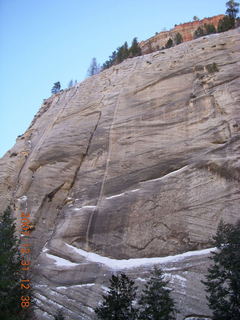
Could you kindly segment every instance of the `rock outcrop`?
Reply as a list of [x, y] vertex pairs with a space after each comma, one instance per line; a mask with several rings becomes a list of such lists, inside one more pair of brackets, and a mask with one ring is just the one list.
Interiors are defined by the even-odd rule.
[[207, 18], [200, 20], [190, 22], [177, 25], [172, 29], [168, 31], [163, 31], [148, 39], [139, 43], [140, 46], [143, 54], [152, 53], [150, 52], [156, 51], [166, 46], [166, 44], [169, 38], [171, 38], [174, 43], [177, 33], [181, 33], [184, 42], [193, 40], [195, 31], [200, 27], [204, 28], [205, 23], [206, 24], [213, 24], [217, 31], [217, 29], [219, 21], [220, 20], [225, 16], [221, 14], [213, 17]]
[[[32, 260], [39, 319], [52, 319], [56, 311], [62, 306], [67, 320], [94, 319], [93, 309], [99, 301], [112, 272], [124, 270], [141, 285], [145, 280], [154, 264], [161, 265], [172, 284], [179, 311], [178, 320], [196, 316], [210, 316], [201, 282], [207, 267], [209, 250], [203, 250], [211, 247], [211, 237], [215, 232], [220, 219], [234, 223], [239, 217], [239, 195], [240, 167], [239, 157], [240, 137], [240, 62], [240, 29], [229, 32], [209, 36], [179, 45], [170, 49], [127, 60], [73, 87], [51, 97], [45, 101], [27, 131], [17, 139], [15, 146], [0, 160], [0, 205], [2, 210], [9, 204], [13, 207], [16, 218], [22, 210], [30, 211], [32, 228], [31, 237], [33, 253]], [[175, 256], [171, 258], [160, 257]]]

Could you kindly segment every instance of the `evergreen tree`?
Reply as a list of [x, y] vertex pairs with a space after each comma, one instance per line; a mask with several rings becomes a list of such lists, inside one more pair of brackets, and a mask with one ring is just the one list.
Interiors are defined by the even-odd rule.
[[202, 281], [206, 285], [206, 290], [209, 295], [207, 297], [208, 303], [213, 312], [213, 320], [240, 320], [240, 220], [235, 224], [237, 225], [226, 224], [222, 222], [219, 224], [216, 235], [214, 238], [214, 244], [217, 249], [210, 258], [213, 263], [208, 270], [208, 273], [206, 277], [206, 281]]
[[73, 87], [74, 83], [73, 84], [73, 80], [70, 80], [68, 85], [68, 89], [69, 88]]
[[110, 285], [108, 294], [103, 296], [103, 301], [101, 305], [94, 310], [97, 315], [98, 319], [107, 320], [127, 320], [125, 319], [132, 320], [137, 319], [137, 312], [133, 306], [133, 302], [136, 296], [136, 288], [134, 285], [134, 281], [130, 280], [125, 274], [115, 276], [114, 274], [110, 280]]
[[88, 76], [92, 76], [97, 74], [99, 73], [101, 68], [100, 67], [98, 63], [97, 64], [97, 59], [94, 57], [92, 60], [92, 61], [88, 70]]
[[196, 31], [194, 33], [194, 38], [198, 38], [204, 36], [205, 34], [204, 29], [200, 27], [198, 27]]
[[115, 51], [111, 53], [113, 54], [109, 57], [111, 65], [112, 65], [116, 62], [117, 56], [117, 52]]
[[224, 16], [223, 19], [219, 20], [218, 27], [218, 32], [224, 32], [229, 30], [233, 28], [234, 28], [235, 24], [235, 19], [229, 16]]
[[212, 34], [216, 33], [216, 29], [214, 25], [212, 24], [205, 24], [204, 26], [206, 33], [204, 34]]
[[110, 61], [108, 60], [104, 62], [102, 66], [102, 70], [104, 70], [110, 68], [112, 66]]
[[130, 56], [133, 57], [140, 56], [141, 54], [141, 49], [139, 45], [136, 37], [132, 40], [132, 44], [129, 51], [130, 51]]
[[129, 51], [127, 42], [125, 42], [123, 46], [122, 46], [117, 49], [116, 58], [116, 62], [119, 63], [120, 63], [129, 57]]
[[237, 16], [237, 14], [239, 11], [239, 3], [234, 1], [235, 0], [231, 0], [226, 3], [227, 8], [226, 13], [227, 15], [235, 20]]
[[167, 48], [171, 48], [173, 45], [173, 40], [170, 38], [169, 38], [165, 46]]
[[199, 21], [199, 18], [196, 16], [194, 16], [193, 19], [195, 21]]
[[19, 241], [15, 234], [15, 226], [13, 218], [11, 216], [11, 211], [9, 206], [4, 212], [1, 218], [0, 225], [0, 244], [1, 242], [0, 251], [0, 319], [11, 320], [18, 320], [27, 318], [26, 313], [21, 307], [21, 297], [22, 295], [20, 283], [21, 279], [21, 263], [19, 249]]
[[177, 45], [183, 42], [183, 38], [181, 34], [178, 32], [175, 37], [175, 42]]
[[128, 44], [126, 41], [123, 46], [123, 60], [127, 59], [129, 56], [129, 51]]
[[139, 320], [171, 320], [176, 319], [174, 315], [176, 311], [174, 306], [174, 302], [170, 295], [170, 291], [167, 287], [169, 281], [165, 281], [162, 270], [155, 267], [152, 273], [150, 278], [146, 284], [142, 294], [140, 298], [139, 303], [140, 309]]
[[56, 94], [56, 93], [60, 92], [61, 86], [60, 82], [58, 82], [54, 83], [54, 84], [51, 91], [52, 94]]

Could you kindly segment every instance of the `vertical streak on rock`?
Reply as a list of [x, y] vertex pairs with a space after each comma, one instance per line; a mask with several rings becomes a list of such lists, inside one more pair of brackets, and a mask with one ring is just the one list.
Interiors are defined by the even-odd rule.
[[[123, 90], [123, 86], [119, 93], [118, 98], [114, 112], [113, 117], [113, 118], [109, 131], [109, 143], [108, 152], [105, 170], [103, 178], [99, 195], [96, 207], [90, 216], [87, 228], [86, 237], [86, 249], [90, 251], [90, 244], [89, 246], [90, 238], [90, 232], [94, 215], [96, 215], [98, 211], [98, 208], [100, 208], [102, 198], [104, 190], [104, 187], [107, 177], [109, 166], [111, 154], [112, 144], [112, 131], [115, 124], [115, 121], [120, 102], [120, 100]], [[128, 83], [130, 77], [132, 73], [135, 69], [137, 64], [138, 59], [136, 59], [135, 63], [134, 63], [126, 83]]]
[[70, 192], [74, 184], [79, 171], [80, 170], [83, 163], [85, 159], [88, 154], [88, 152], [90, 148], [92, 140], [96, 131], [98, 127], [99, 122], [101, 118], [101, 111], [96, 111], [97, 114], [98, 112], [98, 118], [95, 126], [91, 135], [90, 136], [86, 150], [86, 151], [83, 155], [80, 160], [80, 162], [77, 168], [76, 169], [71, 185], [69, 189], [69, 193]]
[[[101, 111], [97, 111], [94, 113], [98, 113], [98, 116], [95, 127], [94, 127], [93, 131], [90, 136], [87, 146], [86, 151], [80, 158], [79, 165], [76, 167], [71, 184], [68, 190], [67, 194], [63, 200], [62, 203], [64, 203], [64, 202], [68, 196], [69, 196], [72, 189], [76, 180], [78, 173], [84, 161], [85, 160], [91, 145], [92, 140], [97, 129], [101, 118]], [[45, 245], [50, 241], [51, 241], [54, 235], [55, 231], [56, 230], [53, 230], [49, 238], [46, 240]], [[58, 220], [58, 218], [61, 212], [61, 208], [56, 215], [56, 220]], [[49, 195], [46, 195], [43, 201], [42, 206], [47, 199]], [[64, 184], [63, 184], [58, 188], [57, 192], [62, 188]], [[40, 252], [38, 256], [42, 253]], [[57, 223], [56, 226], [57, 228]]]

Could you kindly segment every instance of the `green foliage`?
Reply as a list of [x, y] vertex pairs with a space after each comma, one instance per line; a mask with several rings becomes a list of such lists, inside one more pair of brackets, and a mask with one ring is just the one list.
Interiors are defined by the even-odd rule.
[[73, 80], [70, 80], [68, 85], [68, 89], [69, 88], [73, 87], [74, 83], [73, 85]]
[[19, 249], [19, 241], [15, 234], [15, 225], [14, 220], [11, 216], [11, 211], [9, 206], [4, 212], [1, 218], [0, 223], [0, 244], [1, 242], [0, 251], [0, 319], [10, 320], [14, 320], [27, 319], [27, 313], [21, 307], [21, 301], [20, 299], [22, 295], [20, 284], [21, 276], [21, 263]]
[[176, 312], [174, 305], [174, 302], [170, 295], [170, 291], [167, 287], [169, 281], [164, 281], [164, 278], [162, 270], [155, 267], [150, 278], [146, 284], [140, 299], [139, 302], [140, 307], [139, 320], [171, 320], [176, 319], [174, 315]]
[[216, 33], [216, 29], [214, 25], [212, 24], [204, 24], [205, 33], [206, 35], [211, 34], [212, 34]]
[[193, 19], [193, 21], [199, 21], [199, 18], [196, 16], [194, 16]]
[[212, 24], [204, 24], [203, 28], [202, 26], [201, 28], [200, 25], [194, 33], [194, 37], [195, 39], [201, 37], [205, 35], [212, 34], [216, 33], [216, 29], [214, 25]]
[[119, 64], [120, 63], [129, 57], [129, 51], [127, 42], [125, 42], [123, 46], [122, 46], [117, 49], [117, 53], [116, 62]]
[[219, 71], [217, 64], [215, 62], [211, 64], [208, 64], [206, 67], [206, 68], [209, 73], [214, 73]]
[[51, 91], [52, 94], [56, 94], [56, 93], [60, 92], [61, 86], [60, 82], [58, 82], [54, 83], [54, 84]]
[[136, 37], [132, 40], [132, 44], [129, 50], [131, 58], [132, 57], [140, 56], [141, 54], [141, 49], [139, 45]]
[[235, 20], [237, 16], [237, 14], [239, 11], [239, 3], [234, 1], [235, 0], [231, 0], [226, 3], [227, 11], [226, 9], [226, 13], [227, 15]]
[[100, 72], [101, 68], [97, 62], [97, 59], [94, 57], [92, 60], [88, 70], [88, 76], [92, 76], [98, 74]]
[[124, 273], [119, 276], [112, 275], [112, 277], [110, 280], [110, 285], [108, 294], [103, 296], [103, 302], [98, 308], [94, 309], [98, 319], [107, 320], [125, 320], [127, 319], [132, 320], [137, 319], [137, 314], [135, 309], [133, 306], [133, 302], [136, 296], [136, 288], [134, 285], [134, 281], [130, 280]]
[[165, 48], [171, 48], [173, 45], [173, 40], [170, 38], [169, 38], [165, 46]]
[[175, 37], [175, 42], [177, 45], [183, 42], [183, 38], [181, 34], [178, 32]]
[[112, 66], [120, 63], [126, 59], [130, 57], [140, 56], [141, 54], [141, 49], [137, 41], [137, 38], [135, 37], [132, 42], [132, 44], [130, 48], [128, 48], [128, 43], [126, 42], [121, 46], [117, 48], [117, 50], [113, 52], [111, 56], [109, 56], [109, 60], [106, 61], [102, 66], [102, 70], [104, 70], [111, 67]]
[[206, 285], [206, 290], [208, 294], [207, 298], [210, 309], [213, 311], [213, 320], [240, 320], [240, 220], [234, 225], [221, 222], [220, 223], [217, 230], [216, 236], [213, 238], [217, 251], [213, 253], [211, 257], [212, 264], [208, 270], [208, 274], [206, 276], [206, 281], [202, 281]]
[[57, 314], [57, 315], [54, 316], [54, 320], [64, 320], [65, 319], [63, 315], [61, 310], [59, 310]]
[[198, 27], [196, 31], [194, 33], [194, 38], [198, 38], [204, 36], [205, 34], [204, 29], [202, 27]]
[[218, 32], [224, 32], [234, 28], [235, 26], [235, 19], [233, 17], [229, 16], [224, 16], [223, 19], [219, 20], [218, 27]]

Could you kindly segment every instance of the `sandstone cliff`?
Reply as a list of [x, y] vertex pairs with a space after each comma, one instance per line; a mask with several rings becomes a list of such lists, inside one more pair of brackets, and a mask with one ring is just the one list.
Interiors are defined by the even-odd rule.
[[223, 14], [208, 18], [205, 18], [201, 20], [194, 21], [177, 25], [172, 29], [168, 31], [161, 32], [150, 38], [144, 41], [141, 41], [139, 45], [140, 45], [143, 54], [146, 54], [160, 49], [165, 46], [169, 38], [170, 38], [174, 41], [175, 38], [177, 33], [181, 34], [184, 42], [193, 40], [194, 38], [194, 34], [198, 27], [202, 27], [203, 28], [205, 24], [210, 24], [214, 25], [217, 30], [219, 20], [221, 20], [224, 16]]
[[[167, 50], [127, 60], [71, 88], [51, 97], [44, 102], [29, 128], [17, 141], [15, 145], [0, 161], [0, 210], [11, 204], [18, 218], [20, 210], [29, 210], [33, 227], [32, 239], [35, 285], [39, 319], [53, 319], [52, 315], [62, 306], [67, 319], [94, 319], [93, 310], [105, 289], [110, 275], [114, 271], [124, 270], [141, 285], [152, 267], [156, 263], [164, 269], [174, 288], [174, 295], [180, 311], [177, 319], [185, 319], [193, 315], [210, 315], [200, 280], [206, 270], [209, 250], [202, 250], [211, 247], [211, 239], [221, 218], [228, 222], [235, 222], [239, 216], [239, 192], [240, 168], [239, 157], [240, 135], [240, 97], [239, 90], [240, 78], [240, 28], [229, 32], [205, 37]], [[160, 258], [168, 255], [178, 255], [171, 258]], [[183, 254], [194, 249], [193, 253]]]

